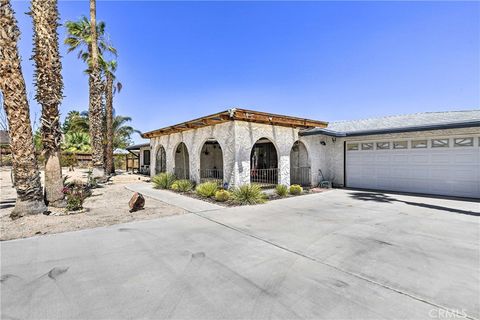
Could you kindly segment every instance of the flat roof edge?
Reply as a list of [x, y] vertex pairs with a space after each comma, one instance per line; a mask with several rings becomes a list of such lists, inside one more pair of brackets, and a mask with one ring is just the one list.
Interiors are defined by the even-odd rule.
[[319, 129], [308, 131], [300, 132], [299, 135], [302, 136], [321, 135], [325, 135], [337, 137], [347, 137], [362, 136], [382, 134], [397, 133], [434, 130], [453, 129], [475, 127], [480, 127], [480, 120], [475, 120], [473, 121], [468, 121], [448, 123], [425, 125], [411, 126], [407, 127], [393, 128], [377, 129], [357, 131], [344, 132], [336, 131], [325, 129]]

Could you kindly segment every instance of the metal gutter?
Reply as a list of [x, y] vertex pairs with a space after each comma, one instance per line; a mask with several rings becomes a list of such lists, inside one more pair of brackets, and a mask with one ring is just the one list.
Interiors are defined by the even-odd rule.
[[364, 136], [382, 134], [399, 133], [421, 131], [439, 130], [446, 129], [471, 128], [469, 127], [480, 127], [480, 120], [474, 120], [472, 121], [447, 123], [427, 125], [414, 126], [406, 127], [388, 128], [382, 129], [364, 130], [358, 131], [342, 132], [325, 129], [315, 129], [308, 131], [299, 132], [299, 136], [324, 135], [336, 137], [345, 137]]

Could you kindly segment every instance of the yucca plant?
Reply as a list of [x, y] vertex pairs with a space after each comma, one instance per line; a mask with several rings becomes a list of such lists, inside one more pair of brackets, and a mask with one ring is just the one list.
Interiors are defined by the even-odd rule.
[[171, 188], [173, 183], [175, 182], [176, 178], [172, 173], [160, 173], [152, 178], [152, 182], [154, 186], [154, 188], [159, 189], [169, 189]]
[[242, 205], [247, 205], [258, 204], [266, 202], [266, 196], [259, 185], [255, 184], [245, 184], [238, 187], [234, 188], [232, 195], [232, 199], [234, 203]]
[[180, 179], [182, 180], [177, 180], [172, 184], [171, 189], [175, 191], [182, 192], [187, 192], [192, 190], [194, 186], [193, 182], [187, 179]]
[[196, 188], [196, 192], [199, 196], [204, 197], [206, 198], [215, 196], [215, 194], [218, 190], [218, 184], [215, 182], [206, 182], [199, 184]]
[[280, 184], [276, 186], [275, 189], [276, 194], [281, 197], [285, 197], [288, 193], [288, 187], [286, 185], [282, 185]]

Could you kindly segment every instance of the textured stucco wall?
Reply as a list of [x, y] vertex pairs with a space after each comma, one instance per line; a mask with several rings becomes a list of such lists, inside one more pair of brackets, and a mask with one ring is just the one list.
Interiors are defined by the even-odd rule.
[[[192, 180], [199, 181], [200, 160], [201, 150], [205, 141], [209, 139], [216, 139], [222, 148], [223, 157], [224, 180], [229, 184], [233, 175], [233, 166], [235, 154], [234, 139], [234, 121], [224, 123], [178, 133], [152, 138], [150, 142], [152, 150], [151, 168], [155, 168], [155, 155], [161, 144], [166, 150], [166, 164], [167, 172], [174, 172], [175, 164], [175, 151], [180, 142], [184, 142], [187, 148], [189, 155], [189, 165], [190, 177]], [[152, 176], [156, 174], [153, 169], [150, 171]]]
[[[274, 144], [277, 151], [279, 167], [279, 183], [290, 185], [290, 152], [293, 145], [298, 138], [298, 129], [238, 121], [229, 122], [163, 136], [151, 139], [151, 168], [155, 168], [155, 155], [161, 144], [166, 150], [166, 164], [168, 172], [173, 172], [175, 167], [175, 151], [180, 142], [184, 142], [189, 152], [190, 164], [190, 176], [192, 180], [199, 181], [201, 151], [205, 140], [214, 139], [219, 142], [223, 153], [223, 161], [224, 181], [231, 185], [238, 185], [250, 182], [250, 156], [253, 145], [261, 138], [267, 138]], [[306, 147], [312, 167], [318, 157], [314, 152], [309, 140], [302, 137], [302, 141]], [[151, 176], [155, 175], [155, 171], [151, 169]], [[313, 170], [311, 176], [315, 176]]]

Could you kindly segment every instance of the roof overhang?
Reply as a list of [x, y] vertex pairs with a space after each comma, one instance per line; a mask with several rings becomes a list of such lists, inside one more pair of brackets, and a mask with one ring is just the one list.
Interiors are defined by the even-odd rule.
[[150, 147], [150, 143], [145, 143], [143, 144], [138, 144], [129, 146], [125, 148], [125, 150], [130, 151], [140, 150], [140, 148], [146, 147]]
[[148, 132], [141, 134], [142, 138], [151, 138], [189, 130], [196, 129], [212, 125], [223, 123], [230, 121], [242, 121], [289, 127], [296, 127], [304, 129], [317, 127], [322, 128], [326, 127], [329, 124], [327, 122], [308, 119], [275, 114], [237, 108], [233, 108], [221, 112], [188, 121], [182, 123]]
[[406, 132], [425, 131], [435, 130], [454, 129], [461, 128], [480, 127], [480, 120], [476, 120], [472, 121], [456, 122], [448, 123], [436, 124], [413, 126], [393, 128], [378, 129], [368, 130], [362, 130], [358, 131], [344, 132], [334, 131], [326, 129], [315, 129], [313, 130], [300, 132], [299, 135], [303, 136], [318, 135], [324, 135], [338, 137], [348, 137], [363, 136], [383, 134], [402, 133]]

